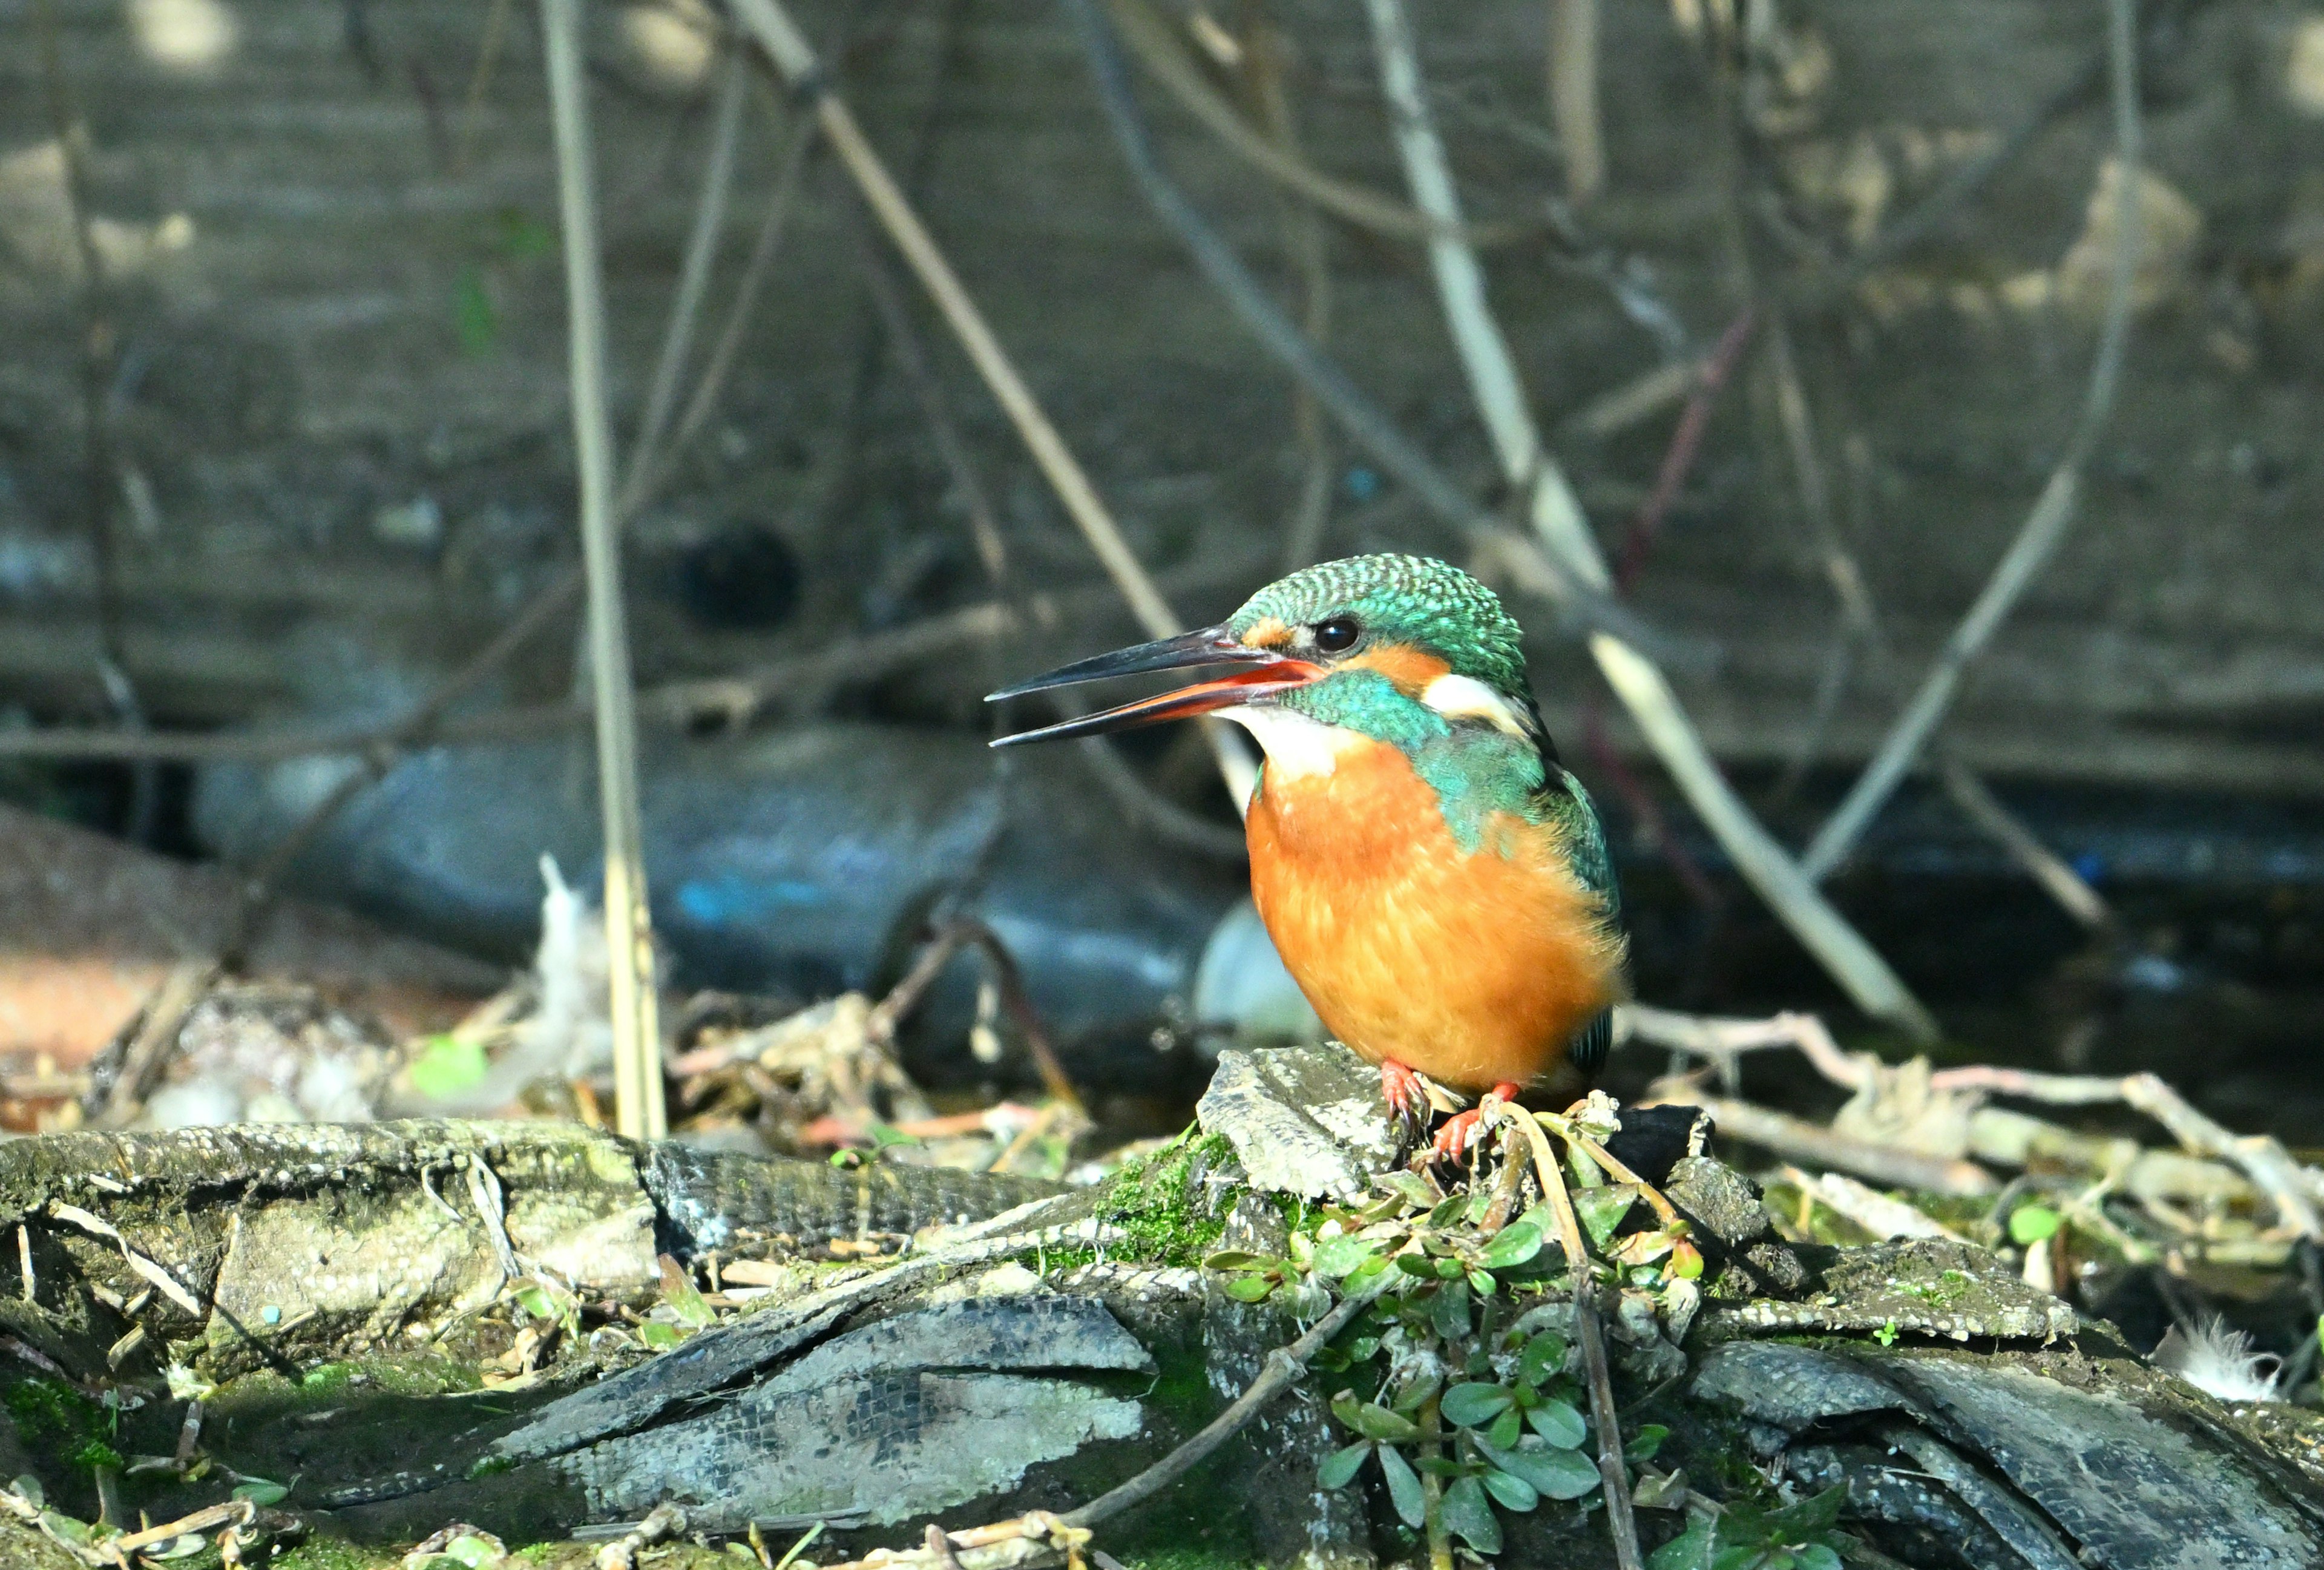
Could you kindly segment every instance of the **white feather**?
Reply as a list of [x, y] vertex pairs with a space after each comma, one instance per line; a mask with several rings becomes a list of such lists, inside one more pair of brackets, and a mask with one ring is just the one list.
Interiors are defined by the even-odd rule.
[[2279, 1400], [2280, 1359], [2272, 1353], [2254, 1353], [2247, 1334], [2229, 1328], [2220, 1316], [2213, 1315], [2185, 1329], [2174, 1325], [2151, 1354], [2153, 1362], [2222, 1400], [2257, 1402]]
[[1468, 676], [1449, 673], [1434, 678], [1421, 693], [1421, 701], [1444, 717], [1479, 719], [1515, 737], [1525, 739], [1528, 734], [1524, 717], [1510, 701], [1484, 683]]
[[1339, 756], [1353, 748], [1367, 744], [1370, 739], [1351, 729], [1324, 724], [1296, 710], [1272, 705], [1240, 706], [1222, 711], [1220, 716], [1243, 725], [1258, 741], [1277, 779], [1333, 774]]

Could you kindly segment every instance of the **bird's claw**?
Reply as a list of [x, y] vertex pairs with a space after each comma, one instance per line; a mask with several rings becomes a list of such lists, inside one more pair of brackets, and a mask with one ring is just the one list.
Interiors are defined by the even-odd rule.
[[1407, 1149], [1424, 1137], [1433, 1110], [1420, 1077], [1415, 1071], [1389, 1058], [1380, 1064], [1382, 1094], [1391, 1118], [1397, 1129], [1400, 1146]]

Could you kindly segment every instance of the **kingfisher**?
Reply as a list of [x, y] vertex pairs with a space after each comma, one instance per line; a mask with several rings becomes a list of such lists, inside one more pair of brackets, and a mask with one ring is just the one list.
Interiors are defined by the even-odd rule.
[[[1587, 791], [1560, 762], [1529, 688], [1519, 626], [1489, 588], [1441, 559], [1378, 553], [1317, 564], [1268, 585], [1222, 623], [1076, 662], [991, 695], [992, 701], [1125, 675], [1201, 669], [1209, 679], [1148, 698], [996, 740], [995, 746], [1074, 737], [1209, 714], [1247, 728], [1266, 756], [1245, 819], [1253, 901], [1287, 970], [1333, 1035], [1379, 1068], [1389, 1110], [1424, 1127], [1430, 1109], [1416, 1074], [1470, 1094], [1577, 1090], [1596, 1076], [1610, 1043], [1610, 1006], [1627, 995], [1619, 894], [1603, 831]], [[1477, 1111], [1469, 1109], [1439, 1131], [1435, 1150], [1456, 1157], [1474, 1136]]]

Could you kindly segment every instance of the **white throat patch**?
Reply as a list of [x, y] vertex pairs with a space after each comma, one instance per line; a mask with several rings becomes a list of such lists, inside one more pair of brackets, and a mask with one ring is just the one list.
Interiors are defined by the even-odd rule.
[[1369, 743], [1370, 739], [1353, 729], [1324, 724], [1296, 710], [1270, 705], [1249, 705], [1222, 710], [1219, 716], [1242, 725], [1256, 738], [1277, 776], [1286, 779], [1333, 773], [1339, 755]]

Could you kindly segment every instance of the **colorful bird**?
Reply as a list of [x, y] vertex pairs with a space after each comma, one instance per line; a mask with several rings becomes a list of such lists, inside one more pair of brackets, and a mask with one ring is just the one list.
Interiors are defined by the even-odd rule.
[[[1268, 585], [1222, 624], [1084, 660], [994, 694], [994, 700], [1117, 676], [1193, 668], [1233, 668], [1200, 684], [997, 741], [995, 746], [1076, 736], [1211, 713], [1247, 727], [1267, 757], [1246, 820], [1254, 902], [1286, 965], [1333, 1035], [1381, 1068], [1384, 1094], [1399, 1116], [1426, 1118], [1426, 1104], [1411, 1071], [1467, 1093], [1573, 1088], [1595, 1075], [1610, 1044], [1609, 1005], [1626, 994], [1618, 891], [1602, 830], [1586, 791], [1559, 762], [1528, 688], [1519, 626], [1486, 586], [1441, 560], [1377, 554], [1320, 564]], [[1474, 1129], [1472, 1110], [1439, 1132], [1438, 1149], [1458, 1153]]]

